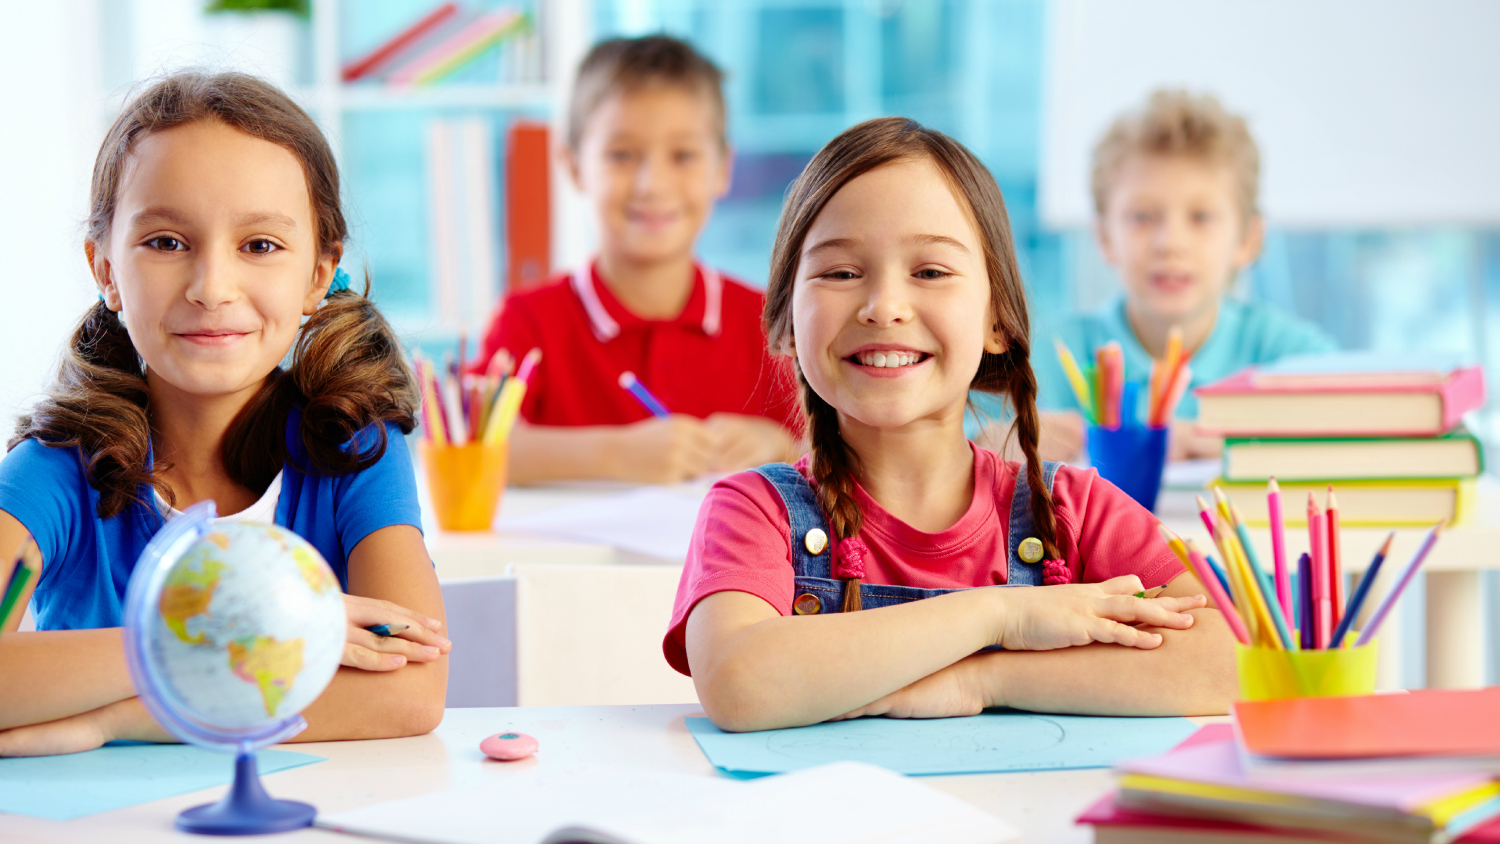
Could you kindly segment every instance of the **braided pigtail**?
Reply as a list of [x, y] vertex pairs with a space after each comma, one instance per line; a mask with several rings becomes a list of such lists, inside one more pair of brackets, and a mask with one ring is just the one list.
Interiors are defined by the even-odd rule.
[[[1039, 415], [1035, 399], [1037, 391], [1036, 379], [1027, 361], [1023, 359], [1019, 364], [1012, 360], [1007, 368], [1009, 384], [1008, 392], [1016, 414], [1013, 432], [1025, 457], [1027, 478], [1031, 494], [1031, 508], [1035, 531], [1043, 544], [1046, 560], [1055, 560], [1061, 558], [1056, 541], [1057, 529], [1052, 497], [1044, 481], [1043, 466], [1038, 454], [1040, 431]], [[1027, 353], [1021, 346], [1013, 346], [1007, 357], [1023, 356]]]
[[856, 459], [839, 432], [838, 412], [810, 387], [799, 371], [798, 376], [808, 414], [808, 432], [810, 463], [820, 505], [827, 517], [836, 542], [832, 552], [835, 556], [832, 573], [846, 582], [843, 605], [843, 612], [856, 611], [862, 608], [860, 585], [863, 576], [865, 549], [862, 542], [854, 537], [862, 522], [862, 515], [854, 495]]

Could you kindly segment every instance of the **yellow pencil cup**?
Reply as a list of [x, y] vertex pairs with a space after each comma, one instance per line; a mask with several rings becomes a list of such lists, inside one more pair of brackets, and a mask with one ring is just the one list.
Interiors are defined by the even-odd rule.
[[419, 454], [424, 465], [430, 494], [438, 523], [442, 529], [453, 531], [483, 531], [491, 529], [506, 482], [508, 458], [507, 444], [491, 445], [480, 443], [440, 446], [424, 441], [418, 443]]
[[1373, 643], [1364, 646], [1327, 650], [1286, 651], [1263, 647], [1236, 646], [1236, 651], [1241, 699], [1255, 700], [1303, 697], [1369, 695], [1375, 690], [1377, 645]]

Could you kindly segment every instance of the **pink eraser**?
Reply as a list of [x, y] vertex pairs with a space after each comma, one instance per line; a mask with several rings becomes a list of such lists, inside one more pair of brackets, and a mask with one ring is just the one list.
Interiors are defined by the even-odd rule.
[[527, 735], [513, 732], [507, 732], [486, 737], [480, 744], [480, 750], [491, 758], [502, 761], [514, 761], [528, 757], [536, 753], [539, 746], [537, 740]]

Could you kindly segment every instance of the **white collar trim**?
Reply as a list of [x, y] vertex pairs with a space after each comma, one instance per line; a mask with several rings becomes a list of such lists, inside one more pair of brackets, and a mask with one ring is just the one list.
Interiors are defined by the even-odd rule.
[[[573, 270], [570, 277], [570, 285], [581, 302], [588, 317], [592, 331], [601, 342], [608, 342], [619, 336], [621, 329], [617, 321], [612, 318], [603, 304], [593, 283], [591, 262]], [[712, 337], [718, 336], [722, 327], [723, 277], [715, 270], [695, 263], [695, 269], [702, 274], [705, 290], [705, 307], [702, 323], [703, 332]]]

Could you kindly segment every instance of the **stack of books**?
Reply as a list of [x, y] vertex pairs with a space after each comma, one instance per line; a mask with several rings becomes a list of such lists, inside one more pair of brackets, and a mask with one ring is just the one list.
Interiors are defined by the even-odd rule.
[[[1411, 526], [1462, 520], [1473, 500], [1473, 481], [1483, 469], [1482, 445], [1462, 424], [1462, 417], [1485, 403], [1483, 370], [1417, 357], [1398, 360], [1365, 352], [1287, 358], [1265, 367], [1252, 368], [1198, 390], [1200, 432], [1225, 437], [1222, 478], [1216, 482], [1254, 525], [1267, 524], [1264, 484], [1273, 476], [1293, 501], [1336, 484], [1344, 524], [1359, 526]], [[1297, 508], [1292, 508], [1288, 524], [1297, 524]]]
[[1425, 690], [1404, 694], [1237, 702], [1233, 724], [1210, 724], [1166, 755], [1127, 762], [1115, 768], [1119, 790], [1092, 805], [1077, 821], [1095, 826], [1096, 844], [1170, 844], [1196, 842], [1215, 844], [1352, 844], [1359, 842], [1426, 844], [1500, 842], [1500, 719], [1500, 688], [1474, 690]]

